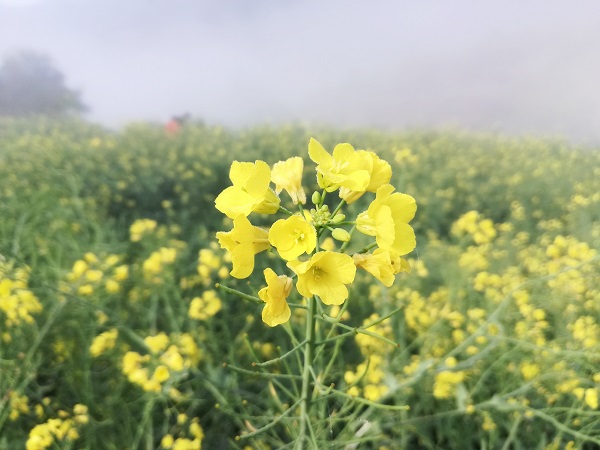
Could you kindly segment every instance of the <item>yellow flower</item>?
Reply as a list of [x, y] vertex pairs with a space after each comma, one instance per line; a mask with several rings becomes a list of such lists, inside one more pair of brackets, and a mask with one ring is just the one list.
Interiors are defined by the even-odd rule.
[[169, 434], [166, 434], [161, 440], [161, 446], [166, 449], [170, 449], [173, 446], [174, 440], [173, 436]]
[[592, 409], [598, 409], [599, 402], [598, 401], [598, 390], [595, 388], [589, 388], [585, 390], [584, 399], [586, 405]]
[[436, 374], [433, 389], [433, 397], [440, 399], [446, 399], [451, 397], [455, 394], [457, 385], [464, 381], [465, 377], [465, 373], [461, 371], [455, 372], [445, 370]]
[[389, 183], [378, 188], [376, 198], [370, 205], [367, 211], [359, 214], [356, 223], [359, 232], [376, 237], [377, 244], [380, 248], [392, 250], [401, 255], [407, 254], [415, 248], [416, 240], [414, 231], [408, 223], [414, 216], [416, 211], [416, 203], [413, 197], [400, 193], [393, 193], [395, 188]]
[[240, 279], [248, 277], [252, 272], [254, 268], [254, 256], [270, 247], [268, 240], [268, 232], [258, 227], [251, 225], [247, 217], [240, 215], [234, 219], [234, 228], [229, 232], [217, 232], [216, 236], [222, 248], [227, 249], [230, 253], [233, 266], [231, 273], [232, 276]]
[[317, 164], [317, 179], [319, 186], [329, 192], [331, 192], [341, 187], [360, 192], [364, 191], [368, 185], [370, 180], [370, 174], [368, 169], [370, 160], [365, 154], [355, 151], [353, 147], [347, 143], [337, 144], [333, 151], [333, 155], [330, 155], [319, 142], [312, 138], [309, 143], [308, 150], [311, 160]]
[[306, 202], [306, 196], [302, 186], [303, 164], [303, 159], [296, 156], [283, 161], [275, 163], [271, 172], [271, 181], [276, 184], [275, 191], [278, 195], [282, 190], [286, 190], [290, 196], [294, 204], [300, 203], [305, 204]]
[[254, 163], [233, 161], [229, 174], [233, 185], [221, 192], [215, 200], [215, 205], [217, 209], [229, 217], [233, 219], [239, 215], [248, 216], [252, 211], [265, 214], [274, 214], [279, 208], [280, 200], [276, 195], [269, 187], [271, 176], [271, 170], [266, 162], [258, 160]]
[[152, 380], [157, 382], [157, 383], [161, 384], [168, 380], [170, 375], [168, 368], [164, 365], [158, 365], [154, 371], [152, 376]]
[[144, 338], [144, 341], [152, 353], [156, 354], [164, 350], [168, 346], [169, 342], [169, 338], [163, 331], [158, 334], [153, 336], [148, 336]]
[[304, 253], [310, 253], [315, 249], [317, 237], [315, 227], [297, 214], [286, 219], [278, 219], [272, 226], [269, 231], [269, 241], [278, 251], [282, 258], [289, 261], [296, 258]]
[[202, 297], [197, 297], [193, 298], [190, 304], [188, 312], [188, 316], [193, 319], [202, 320], [206, 320], [218, 313], [221, 309], [222, 305], [221, 301], [214, 290], [203, 291]]
[[287, 265], [298, 275], [297, 288], [301, 295], [308, 297], [315, 295], [319, 296], [324, 303], [330, 305], [338, 305], [343, 303], [348, 297], [348, 291], [345, 285], [353, 282], [355, 277], [356, 268], [351, 257], [347, 255], [330, 251], [323, 251], [315, 254], [306, 262], [301, 262], [296, 260], [288, 262]]
[[286, 276], [277, 276], [273, 269], [268, 268], [264, 270], [264, 275], [268, 286], [263, 288], [258, 293], [259, 296], [266, 304], [262, 312], [262, 320], [268, 325], [272, 327], [287, 322], [291, 316], [291, 311], [287, 303], [286, 299], [290, 292], [292, 287], [292, 279]]
[[118, 337], [118, 330], [115, 328], [111, 329], [111, 330], [104, 332], [99, 335], [95, 337], [90, 346], [90, 355], [93, 357], [98, 357], [106, 351], [115, 347], [116, 341]]
[[122, 265], [117, 267], [114, 269], [114, 277], [116, 281], [123, 281], [127, 279], [129, 274], [129, 267], [126, 265]]
[[340, 190], [339, 196], [346, 201], [346, 203], [351, 204], [362, 196], [366, 192], [376, 192], [379, 187], [390, 182], [392, 173], [391, 166], [385, 161], [381, 159], [372, 151], [359, 150], [357, 153], [364, 154], [365, 161], [369, 163], [365, 168], [369, 171], [370, 181], [363, 191], [352, 190], [343, 186]]
[[395, 274], [402, 272], [410, 272], [410, 266], [408, 262], [393, 251], [385, 250], [380, 248], [375, 250], [372, 254], [354, 254], [353, 259], [356, 266], [361, 268], [370, 273], [383, 283], [386, 287], [390, 287], [395, 280]]

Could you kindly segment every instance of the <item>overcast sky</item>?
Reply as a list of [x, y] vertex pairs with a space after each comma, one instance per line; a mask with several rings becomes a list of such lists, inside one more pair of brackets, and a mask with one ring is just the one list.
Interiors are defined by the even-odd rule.
[[172, 115], [187, 112], [210, 123], [241, 126], [267, 122], [305, 121], [348, 126], [378, 126], [390, 128], [456, 126], [472, 129], [565, 136], [600, 142], [600, 1], [508, 0], [437, 0], [424, 1], [382, 0], [361, 1], [341, 0], [273, 1], [259, 0], [0, 0], [0, 56], [25, 48], [46, 52], [66, 75], [69, 86], [82, 91], [84, 100], [91, 108], [89, 119], [113, 126], [140, 119], [166, 121]]

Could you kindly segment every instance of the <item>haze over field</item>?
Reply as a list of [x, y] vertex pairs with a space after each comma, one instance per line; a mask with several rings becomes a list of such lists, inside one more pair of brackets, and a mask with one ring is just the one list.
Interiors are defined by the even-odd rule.
[[558, 135], [586, 141], [600, 142], [600, 3], [593, 1], [512, 1], [480, 2], [472, 0], [416, 2], [385, 0], [369, 2], [327, 1], [259, 1], [109, 0], [99, 1], [53, 0], [0, 0], [0, 57], [24, 48], [46, 52], [66, 75], [69, 86], [82, 90], [84, 100], [91, 108], [88, 118], [114, 127], [138, 119], [166, 121], [171, 115], [189, 112], [193, 117], [234, 126], [298, 120], [346, 126], [371, 125], [394, 128], [449, 125], [481, 130]]

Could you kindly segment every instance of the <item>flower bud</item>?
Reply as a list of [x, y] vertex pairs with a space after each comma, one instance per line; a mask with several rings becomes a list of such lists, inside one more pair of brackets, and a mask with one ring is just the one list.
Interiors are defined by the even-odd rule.
[[319, 204], [321, 200], [321, 196], [319, 192], [317, 191], [315, 191], [312, 195], [312, 197], [311, 198], [314, 205], [318, 205]]
[[341, 223], [345, 218], [345, 215], [343, 214], [337, 214], [331, 219], [332, 223], [337, 224]]
[[337, 240], [342, 242], [346, 242], [350, 240], [350, 236], [349, 232], [341, 228], [335, 228], [332, 232], [332, 237]]

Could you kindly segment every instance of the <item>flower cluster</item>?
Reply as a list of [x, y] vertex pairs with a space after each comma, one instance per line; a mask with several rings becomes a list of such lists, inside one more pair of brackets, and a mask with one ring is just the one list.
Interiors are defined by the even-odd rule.
[[120, 292], [123, 282], [129, 278], [129, 265], [120, 264], [122, 257], [115, 254], [111, 254], [104, 256], [100, 256], [88, 251], [82, 258], [75, 261], [71, 269], [66, 276], [66, 282], [60, 284], [62, 293], [75, 293], [79, 296], [89, 296], [98, 291], [103, 291], [109, 294], [115, 294]]
[[79, 428], [89, 422], [88, 407], [80, 403], [73, 406], [73, 414], [71, 415], [65, 411], [59, 411], [59, 418], [50, 418], [47, 422], [34, 426], [29, 433], [29, 437], [26, 443], [26, 450], [41, 450], [66, 446], [71, 447], [73, 441], [79, 439]]
[[[291, 291], [294, 283], [299, 294], [306, 298], [317, 296], [325, 305], [342, 305], [349, 296], [348, 286], [354, 281], [357, 268], [365, 270], [388, 287], [393, 284], [397, 273], [410, 271], [410, 265], [402, 256], [411, 252], [416, 246], [415, 232], [409, 224], [416, 212], [416, 202], [411, 196], [397, 192], [390, 182], [392, 173], [391, 166], [371, 151], [356, 150], [348, 143], [337, 144], [330, 155], [316, 139], [311, 139], [308, 146], [309, 157], [316, 165], [317, 182], [322, 191], [315, 191], [311, 197], [314, 208], [304, 209], [307, 199], [302, 183], [304, 160], [297, 156], [274, 164], [272, 168], [265, 161], [245, 162], [234, 161], [229, 174], [233, 185], [225, 189], [215, 200], [216, 208], [233, 221], [233, 230], [216, 234], [219, 244], [228, 251], [233, 267], [230, 274], [239, 280], [250, 276], [254, 270], [256, 254], [274, 249], [292, 272], [292, 277], [277, 273], [269, 268], [264, 271], [266, 286], [260, 290], [259, 296], [266, 304], [261, 317], [270, 327], [287, 322], [292, 314], [286, 300]], [[367, 192], [375, 194], [374, 201], [352, 221], [340, 212], [344, 204], [354, 203]], [[252, 224], [249, 218], [250, 213], [272, 214], [283, 212], [287, 217], [277, 220], [267, 229]], [[348, 255], [346, 249], [355, 230], [375, 240], [363, 248]], [[278, 195], [285, 190], [298, 211], [294, 213], [281, 206], [281, 200]], [[341, 201], [333, 211], [325, 202], [326, 196], [337, 190]], [[328, 235], [342, 243], [338, 252], [319, 244], [328, 240]], [[275, 191], [269, 186], [272, 181], [275, 185]]]
[[169, 433], [164, 435], [161, 441], [161, 448], [165, 449], [180, 450], [192, 449], [196, 450], [200, 450], [202, 445], [202, 441], [204, 437], [204, 431], [199, 423], [198, 418], [194, 418], [190, 420], [186, 414], [181, 413], [176, 416], [177, 423]]
[[452, 233], [460, 237], [466, 234], [470, 235], [475, 243], [479, 245], [491, 242], [496, 236], [496, 231], [494, 227], [494, 223], [489, 219], [483, 218], [479, 212], [472, 210], [461, 216], [452, 226]]
[[[15, 268], [12, 263], [4, 262], [0, 262], [0, 324], [3, 324], [4, 330], [20, 325], [22, 323], [32, 324], [34, 321], [32, 314], [36, 314], [42, 311], [42, 306], [35, 294], [29, 289], [29, 268]], [[6, 331], [2, 333], [2, 340], [8, 343], [11, 339], [11, 335]]]
[[169, 336], [162, 332], [156, 335], [148, 336], [143, 341], [150, 352], [144, 355], [130, 350], [123, 356], [122, 365], [122, 371], [132, 383], [139, 385], [147, 392], [161, 392], [166, 384], [174, 378], [180, 377], [191, 367], [197, 364], [200, 359], [200, 351], [193, 337], [186, 333]]

